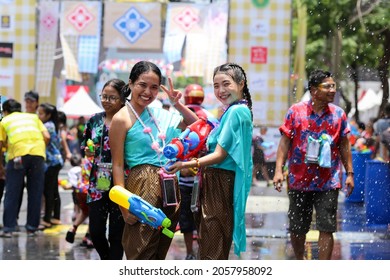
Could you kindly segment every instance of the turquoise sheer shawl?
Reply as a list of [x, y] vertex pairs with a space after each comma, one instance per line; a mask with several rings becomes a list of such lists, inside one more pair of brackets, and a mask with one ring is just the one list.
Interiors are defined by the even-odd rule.
[[228, 154], [225, 160], [218, 164], [213, 165], [212, 167], [235, 171], [234, 194], [233, 200], [234, 214], [234, 228], [233, 233], [234, 253], [239, 256], [241, 252], [246, 251], [246, 237], [245, 214], [246, 204], [252, 181], [252, 171], [253, 165], [251, 151], [251, 145], [253, 129], [253, 124], [250, 110], [246, 105], [238, 104], [230, 107], [222, 117], [220, 125], [211, 132], [208, 138], [207, 144], [209, 149], [209, 153], [213, 152], [218, 143]]

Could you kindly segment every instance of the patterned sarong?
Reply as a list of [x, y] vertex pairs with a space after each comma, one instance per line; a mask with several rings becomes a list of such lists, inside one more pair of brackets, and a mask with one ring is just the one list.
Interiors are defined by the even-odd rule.
[[[155, 229], [149, 225], [138, 222], [133, 225], [125, 224], [122, 240], [122, 243], [127, 259], [150, 260], [164, 260], [166, 256], [171, 243], [172, 239], [162, 234], [161, 230]], [[161, 209], [171, 221], [172, 225], [169, 229], [174, 232], [179, 219], [179, 208], [180, 202], [177, 206], [163, 207], [162, 195], [158, 171], [160, 167], [149, 165], [139, 165], [133, 168], [132, 168], [126, 181], [126, 189], [142, 198], [154, 206]], [[176, 178], [176, 192], [179, 203], [180, 201], [180, 191], [178, 187], [178, 183]]]

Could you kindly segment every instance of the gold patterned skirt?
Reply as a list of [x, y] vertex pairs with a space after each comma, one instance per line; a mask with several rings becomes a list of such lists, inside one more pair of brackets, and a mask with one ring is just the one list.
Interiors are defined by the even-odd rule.
[[[125, 224], [124, 230], [122, 238], [122, 243], [125, 253], [127, 259], [150, 260], [161, 260], [165, 259], [172, 240], [172, 239], [164, 235], [161, 230], [155, 229], [149, 225], [138, 222], [133, 225]], [[162, 193], [161, 189], [159, 172], [160, 167], [149, 165], [140, 165], [132, 168], [126, 181], [126, 189], [139, 196], [152, 205], [161, 209], [172, 222], [170, 230], [174, 232], [179, 219], [179, 205], [173, 206], [163, 207]], [[180, 191], [178, 187], [177, 177], [176, 180], [176, 191], [178, 202], [180, 202]]]
[[215, 260], [219, 260], [228, 259], [230, 250], [232, 244], [234, 220], [233, 211], [233, 194], [235, 173], [232, 171], [214, 168], [204, 168], [202, 175], [201, 189], [199, 198], [200, 202], [200, 210], [195, 219], [198, 227], [198, 241], [199, 245], [198, 258], [204, 260], [210, 259]]

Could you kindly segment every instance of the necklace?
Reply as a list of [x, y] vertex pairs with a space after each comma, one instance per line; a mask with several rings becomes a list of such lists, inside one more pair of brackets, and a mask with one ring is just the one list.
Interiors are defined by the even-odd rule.
[[156, 151], [159, 155], [162, 151], [165, 146], [165, 141], [166, 135], [161, 130], [156, 120], [148, 107], [146, 107], [146, 109], [149, 115], [157, 128], [158, 132], [158, 138], [162, 139], [163, 146], [161, 149], [159, 144], [152, 133], [152, 131], [151, 127], [145, 125], [145, 124], [142, 120], [129, 101], [126, 101], [127, 106], [129, 107], [137, 119], [141, 124], [144, 128], [143, 131], [144, 133], [148, 133], [152, 141], [152, 146], [151, 144], [152, 149]]
[[229, 105], [224, 109], [223, 113], [219, 119], [220, 120], [222, 120], [223, 115], [224, 115], [231, 106], [239, 104], [243, 104], [248, 105], [248, 104], [247, 100], [243, 99], [239, 100], [238, 100], [234, 102]]

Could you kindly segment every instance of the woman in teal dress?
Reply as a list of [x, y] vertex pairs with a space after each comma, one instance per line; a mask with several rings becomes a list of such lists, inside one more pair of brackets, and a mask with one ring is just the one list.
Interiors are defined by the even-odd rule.
[[[154, 206], [161, 209], [171, 221], [170, 231], [175, 230], [179, 217], [179, 209], [180, 195], [176, 177], [176, 194], [178, 205], [164, 206], [161, 189], [159, 172], [162, 166], [165, 166], [168, 160], [162, 152], [164, 146], [177, 136], [190, 124], [198, 119], [195, 113], [178, 101], [182, 95], [180, 91], [174, 90], [171, 79], [169, 79], [169, 89], [161, 85], [162, 77], [160, 69], [153, 63], [146, 61], [140, 61], [133, 66], [129, 78], [129, 87], [131, 91], [131, 96], [124, 107], [113, 118], [109, 134], [113, 167], [114, 184], [125, 188]], [[140, 223], [127, 209], [120, 207], [125, 222], [125, 226], [122, 238], [122, 243], [127, 259], [149, 259], [160, 260], [165, 258], [172, 240], [160, 231], [147, 224]], [[162, 108], [148, 107], [156, 99], [160, 86], [167, 94], [171, 102], [180, 114], [170, 112]], [[126, 179], [123, 171], [126, 166], [131, 169]]]
[[244, 70], [238, 64], [228, 63], [215, 68], [213, 80], [214, 84], [214, 93], [216, 97], [226, 108], [220, 119], [220, 125], [213, 129], [207, 140], [208, 153], [199, 159], [183, 162], [179, 161], [172, 165], [169, 173], [174, 173], [184, 168], [200, 168], [202, 176], [201, 183], [201, 190], [199, 198], [200, 208], [198, 215], [198, 236], [199, 250], [198, 255], [199, 259], [228, 259], [231, 246], [233, 240], [234, 246], [234, 253], [238, 256], [246, 250], [245, 211], [246, 203], [252, 180], [252, 170], [253, 166], [251, 152], [251, 145], [253, 126], [252, 103]]

